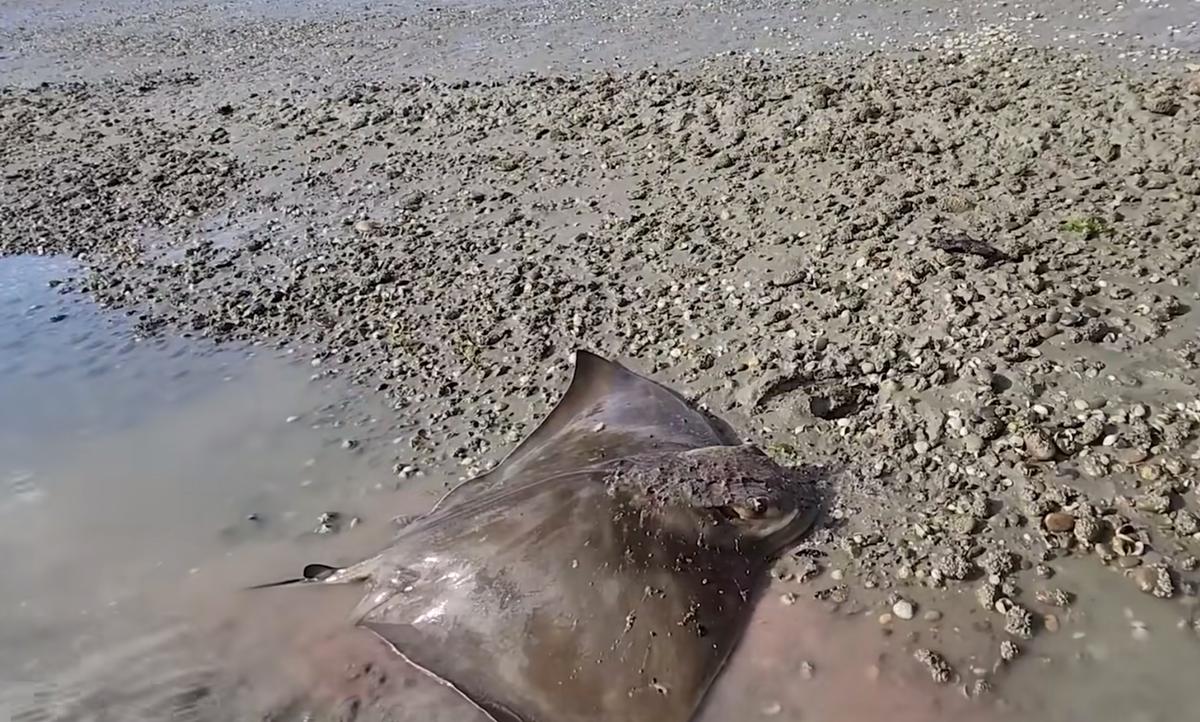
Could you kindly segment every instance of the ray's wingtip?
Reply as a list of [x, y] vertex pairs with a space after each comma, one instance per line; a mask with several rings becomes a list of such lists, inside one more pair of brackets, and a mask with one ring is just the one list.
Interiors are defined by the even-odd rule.
[[571, 355], [571, 359], [574, 364], [578, 364], [582, 362], [601, 361], [606, 361], [603, 357], [596, 353], [582, 346], [573, 348]]
[[577, 374], [588, 368], [594, 369], [615, 366], [614, 362], [595, 352], [583, 347], [576, 347], [571, 353], [571, 363]]

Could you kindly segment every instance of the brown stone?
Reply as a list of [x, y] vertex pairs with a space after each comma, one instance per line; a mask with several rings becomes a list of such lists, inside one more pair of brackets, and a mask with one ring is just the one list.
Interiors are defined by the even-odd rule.
[[1056, 533], [1063, 533], [1072, 531], [1075, 525], [1075, 519], [1072, 515], [1061, 512], [1051, 512], [1044, 517], [1043, 521], [1045, 528], [1049, 531]]

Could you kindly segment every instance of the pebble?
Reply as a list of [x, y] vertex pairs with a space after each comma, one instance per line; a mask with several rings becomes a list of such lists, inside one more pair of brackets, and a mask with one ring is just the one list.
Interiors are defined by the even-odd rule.
[[910, 620], [914, 617], [915, 611], [913, 603], [903, 599], [895, 602], [892, 607], [892, 611], [895, 616], [902, 620]]
[[1049, 461], [1054, 459], [1058, 452], [1057, 448], [1053, 439], [1046, 431], [1038, 429], [1027, 433], [1024, 437], [1024, 442], [1026, 454], [1035, 461]]
[[1134, 464], [1142, 462], [1149, 457], [1148, 450], [1140, 448], [1125, 447], [1117, 450], [1114, 455], [1118, 461], [1127, 464]]
[[1055, 533], [1063, 533], [1072, 531], [1075, 526], [1075, 519], [1072, 515], [1061, 512], [1051, 512], [1043, 518], [1044, 525], [1047, 530]]
[[1174, 595], [1174, 584], [1166, 568], [1160, 565], [1141, 566], [1134, 569], [1129, 573], [1137, 586], [1143, 592], [1159, 598], [1168, 598]]
[[920, 648], [914, 651], [914, 659], [926, 667], [932, 679], [939, 684], [947, 684], [954, 678], [954, 671], [942, 655], [934, 651], [924, 648]]
[[1015, 660], [1020, 654], [1020, 647], [1014, 642], [1010, 640], [1003, 640], [1000, 645], [1000, 658], [1005, 661], [1008, 662]]

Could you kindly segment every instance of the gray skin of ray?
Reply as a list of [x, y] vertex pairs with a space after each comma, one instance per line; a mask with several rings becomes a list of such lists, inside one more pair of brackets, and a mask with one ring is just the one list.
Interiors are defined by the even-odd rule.
[[550, 415], [492, 471], [453, 488], [430, 512], [414, 521], [381, 554], [341, 570], [312, 564], [313, 577], [324, 583], [362, 582], [367, 592], [352, 616], [409, 662], [455, 690], [495, 722], [687, 722], [693, 718], [743, 632], [772, 558], [812, 526], [818, 507], [810, 481], [776, 464], [754, 446], [740, 444], [728, 426], [699, 412], [668, 388], [589, 352], [578, 351], [572, 384]]

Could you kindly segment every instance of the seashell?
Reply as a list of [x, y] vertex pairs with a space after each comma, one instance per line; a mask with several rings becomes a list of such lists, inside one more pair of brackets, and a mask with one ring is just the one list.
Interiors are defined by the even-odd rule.
[[1123, 525], [1115, 533], [1111, 544], [1113, 552], [1118, 556], [1124, 557], [1133, 556], [1141, 556], [1145, 551], [1145, 544], [1143, 540], [1139, 538], [1136, 530], [1130, 525]]

